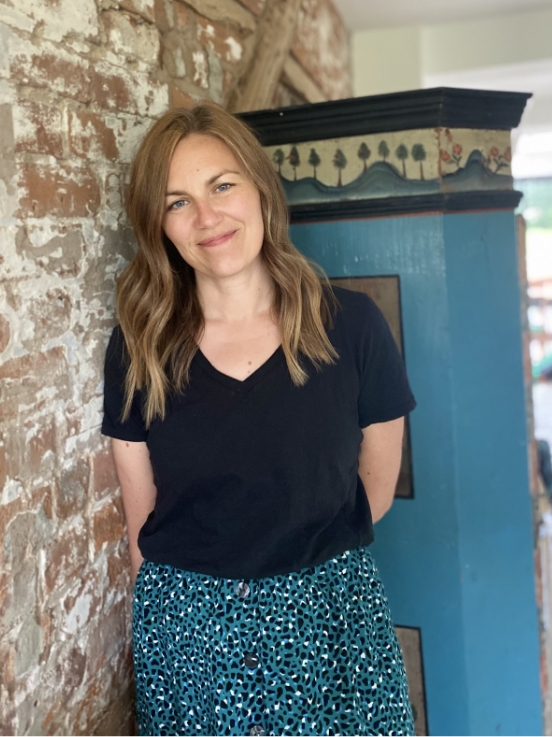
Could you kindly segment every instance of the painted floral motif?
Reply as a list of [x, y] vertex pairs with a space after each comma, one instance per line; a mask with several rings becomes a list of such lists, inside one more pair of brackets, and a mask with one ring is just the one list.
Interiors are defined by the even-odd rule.
[[[508, 146], [502, 154], [497, 146], [495, 146], [490, 149], [486, 162], [488, 168], [496, 173], [501, 169], [505, 168], [509, 168], [512, 159], [511, 148]], [[494, 163], [494, 171], [492, 168]]]

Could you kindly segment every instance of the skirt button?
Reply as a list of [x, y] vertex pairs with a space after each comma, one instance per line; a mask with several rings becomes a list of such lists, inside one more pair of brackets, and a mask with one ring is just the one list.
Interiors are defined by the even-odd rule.
[[245, 653], [243, 661], [246, 667], [252, 669], [258, 667], [259, 663], [259, 656], [255, 653]]
[[250, 728], [249, 735], [252, 735], [250, 736], [264, 737], [266, 733], [265, 732], [263, 728], [259, 725], [254, 725]]
[[237, 596], [241, 599], [245, 599], [249, 595], [250, 591], [250, 586], [245, 582], [243, 581], [237, 584], [235, 592]]

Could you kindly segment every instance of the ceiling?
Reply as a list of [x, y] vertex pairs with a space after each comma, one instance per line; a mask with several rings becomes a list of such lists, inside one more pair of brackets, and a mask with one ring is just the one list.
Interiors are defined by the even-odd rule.
[[333, 0], [349, 29], [355, 31], [394, 26], [435, 24], [503, 15], [531, 10], [552, 8], [552, 0], [351, 0]]

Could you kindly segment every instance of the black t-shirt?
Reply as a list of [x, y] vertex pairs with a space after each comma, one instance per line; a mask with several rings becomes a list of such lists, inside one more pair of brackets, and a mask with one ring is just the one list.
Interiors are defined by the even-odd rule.
[[341, 357], [333, 364], [318, 371], [309, 361], [302, 359], [310, 377], [304, 387], [293, 386], [281, 346], [260, 368], [242, 382], [215, 370], [199, 349], [191, 363], [190, 383], [183, 393], [169, 397], [165, 420], [156, 420], [146, 430], [141, 414], [142, 394], [137, 391], [129, 419], [120, 423], [126, 355], [121, 329], [115, 328], [107, 350], [105, 369], [105, 411], [102, 433], [127, 441], [147, 441], [157, 489], [156, 505], [139, 534], [139, 547], [146, 560], [220, 577], [242, 579], [271, 576], [315, 566], [347, 550], [369, 544], [373, 539], [371, 516], [364, 488], [357, 474], [361, 427], [402, 417], [416, 406], [395, 342], [379, 309], [367, 295], [334, 287], [340, 306], [328, 336]]

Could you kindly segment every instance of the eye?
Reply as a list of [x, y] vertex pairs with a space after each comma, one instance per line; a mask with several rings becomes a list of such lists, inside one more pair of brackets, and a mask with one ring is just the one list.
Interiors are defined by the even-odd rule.
[[181, 199], [170, 204], [168, 208], [169, 211], [173, 211], [181, 209], [186, 203], [188, 201]]
[[229, 190], [235, 186], [233, 183], [223, 183], [217, 186], [215, 191], [219, 191], [224, 192]]

